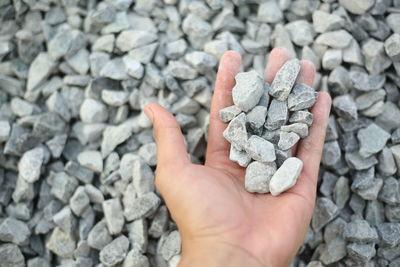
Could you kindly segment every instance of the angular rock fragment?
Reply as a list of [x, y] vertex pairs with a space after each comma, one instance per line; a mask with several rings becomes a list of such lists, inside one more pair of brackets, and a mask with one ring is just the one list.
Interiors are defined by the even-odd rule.
[[267, 107], [263, 106], [256, 106], [247, 114], [246, 119], [248, 124], [254, 132], [260, 131], [263, 126], [265, 122], [268, 110]]
[[270, 89], [269, 94], [275, 98], [279, 101], [285, 101], [288, 97], [290, 93], [300, 71], [300, 63], [298, 59], [294, 59], [287, 61], [277, 73], [271, 85]]
[[122, 235], [115, 239], [101, 250], [99, 256], [101, 262], [106, 266], [114, 266], [124, 260], [129, 248], [129, 242], [128, 238]]
[[329, 199], [324, 197], [320, 198], [317, 198], [315, 209], [311, 224], [314, 230], [314, 231], [318, 231], [335, 218], [336, 218], [339, 213], [338, 207]]
[[234, 147], [236, 146], [231, 145], [230, 150], [229, 159], [233, 161], [238, 163], [239, 165], [246, 168], [251, 161], [251, 156], [245, 151], [239, 151], [239, 150]]
[[279, 129], [281, 126], [285, 125], [288, 119], [288, 109], [286, 103], [287, 102], [284, 102], [273, 99], [268, 110], [267, 119], [266, 123], [265, 124], [265, 128], [270, 131], [273, 130]]
[[38, 147], [24, 153], [18, 165], [19, 173], [19, 177], [25, 180], [30, 183], [34, 183], [35, 182], [39, 179], [41, 171], [41, 169], [44, 159], [44, 151], [42, 147]]
[[347, 224], [345, 228], [344, 234], [344, 238], [348, 241], [360, 243], [374, 242], [375, 244], [378, 240], [378, 235], [376, 229], [370, 226], [368, 222], [362, 219], [355, 219], [355, 220]]
[[315, 104], [316, 100], [317, 94], [314, 89], [304, 84], [296, 84], [291, 92], [288, 97], [288, 107], [290, 111], [296, 111], [310, 108]]
[[231, 121], [225, 130], [224, 129], [223, 135], [236, 149], [241, 150], [245, 148], [247, 144], [248, 136], [247, 137], [246, 122], [246, 114], [242, 113], [238, 115], [238, 116], [231, 120]]
[[289, 158], [283, 163], [272, 177], [270, 181], [269, 188], [272, 195], [276, 196], [290, 188], [294, 186], [296, 182], [298, 177], [302, 171], [303, 163], [300, 159], [292, 157], [293, 158]]
[[282, 131], [280, 134], [278, 145], [279, 149], [283, 150], [284, 151], [288, 150], [294, 146], [300, 139], [300, 136], [297, 134], [293, 132], [288, 132]]
[[385, 131], [381, 128], [375, 124], [371, 124], [366, 128], [359, 131], [357, 136], [360, 143], [360, 155], [364, 157], [368, 157], [372, 155], [381, 151], [386, 144], [390, 137], [390, 134]]
[[276, 158], [275, 152], [274, 145], [268, 141], [258, 136], [254, 135], [252, 135], [248, 140], [245, 149], [246, 151], [254, 160], [262, 162], [273, 162]]
[[73, 237], [70, 233], [65, 232], [59, 228], [57, 226], [53, 231], [49, 239], [46, 244], [46, 247], [58, 256], [68, 258], [73, 257], [73, 255], [76, 245], [75, 241]]
[[256, 106], [260, 99], [264, 91], [264, 87], [262, 78], [254, 70], [249, 72], [244, 72], [237, 74], [235, 78], [236, 82], [235, 86], [232, 90], [232, 95], [233, 103], [239, 108], [243, 111], [246, 112]]
[[248, 192], [265, 193], [269, 193], [269, 184], [272, 177], [276, 171], [276, 164], [272, 162], [273, 163], [264, 163], [255, 161], [250, 164], [246, 167], [245, 182], [245, 187]]
[[242, 112], [237, 106], [233, 105], [222, 109], [219, 111], [219, 115], [220, 119], [224, 122], [228, 122], [230, 121]]
[[347, 120], [356, 120], [358, 117], [356, 104], [353, 99], [350, 95], [341, 95], [343, 96], [338, 96], [333, 99], [333, 106], [338, 115], [343, 118]]

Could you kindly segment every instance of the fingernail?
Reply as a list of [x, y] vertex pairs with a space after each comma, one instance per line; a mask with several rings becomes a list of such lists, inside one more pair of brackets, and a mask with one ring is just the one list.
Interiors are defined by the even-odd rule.
[[145, 114], [152, 123], [153, 123], [153, 119], [154, 117], [153, 112], [149, 105], [146, 105], [144, 109], [144, 112]]

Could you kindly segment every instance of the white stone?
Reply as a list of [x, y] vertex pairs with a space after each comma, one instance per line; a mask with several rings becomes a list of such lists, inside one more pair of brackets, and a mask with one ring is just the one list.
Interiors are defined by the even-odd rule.
[[80, 165], [88, 168], [94, 171], [94, 172], [101, 173], [103, 169], [103, 162], [101, 154], [99, 151], [91, 150], [85, 150], [80, 153], [77, 157], [77, 159]]
[[281, 166], [272, 177], [269, 186], [270, 191], [273, 196], [276, 196], [287, 190], [295, 185], [298, 177], [300, 174], [303, 166], [303, 162], [299, 159], [294, 157], [290, 157]]

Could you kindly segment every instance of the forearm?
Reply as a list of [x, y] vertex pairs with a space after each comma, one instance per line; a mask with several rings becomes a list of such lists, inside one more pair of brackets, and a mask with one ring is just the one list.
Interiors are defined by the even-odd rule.
[[201, 267], [205, 266], [210, 267], [223, 267], [227, 266], [232, 267], [269, 267], [257, 259], [248, 252], [240, 248], [231, 245], [221, 244], [218, 245], [212, 245], [214, 246], [191, 248], [183, 251], [179, 267]]

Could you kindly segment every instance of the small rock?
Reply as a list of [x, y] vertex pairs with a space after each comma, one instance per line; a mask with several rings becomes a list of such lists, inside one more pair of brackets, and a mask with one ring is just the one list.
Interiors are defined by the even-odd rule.
[[129, 239], [131, 243], [132, 248], [137, 250], [142, 253], [145, 253], [147, 249], [148, 245], [148, 230], [147, 223], [146, 219], [136, 219], [138, 220], [134, 220], [131, 224], [127, 224], [127, 229], [129, 233]]
[[380, 245], [384, 247], [394, 247], [400, 244], [400, 223], [383, 223], [378, 225], [377, 224], [377, 229], [380, 239]]
[[310, 23], [306, 20], [296, 20], [294, 21], [289, 23], [285, 25], [285, 27], [288, 31], [294, 44], [298, 45], [299, 46], [306, 46], [312, 43], [315, 35], [314, 30]]
[[304, 84], [296, 84], [291, 92], [288, 97], [288, 107], [290, 111], [297, 111], [310, 108], [311, 107], [315, 104], [317, 98], [317, 94], [314, 89]]
[[101, 250], [99, 256], [101, 263], [105, 265], [106, 266], [114, 266], [119, 263], [123, 261], [125, 258], [129, 248], [129, 242], [128, 238], [122, 235], [115, 239]]
[[337, 181], [335, 187], [333, 191], [334, 195], [334, 199], [336, 204], [339, 209], [343, 209], [345, 206], [350, 197], [351, 192], [350, 191], [349, 180], [346, 178], [342, 176]]
[[160, 203], [160, 199], [155, 193], [151, 192], [149, 192], [138, 198], [132, 203], [133, 202], [128, 202], [124, 200], [124, 214], [127, 221], [130, 221], [149, 216], [150, 215], [154, 213], [157, 209]]
[[104, 201], [102, 204], [104, 215], [110, 234], [115, 235], [120, 234], [124, 225], [124, 221], [125, 223], [122, 207], [120, 202], [119, 199], [111, 199]]
[[30, 66], [28, 76], [27, 87], [27, 91], [32, 91], [34, 90], [42, 84], [49, 76], [55, 67], [56, 65], [54, 61], [52, 61], [47, 53], [40, 53], [34, 60]]
[[290, 93], [300, 71], [300, 63], [298, 59], [293, 59], [288, 61], [280, 68], [275, 77], [271, 85], [270, 89], [269, 94], [275, 98], [279, 101], [285, 101], [288, 97]]
[[112, 238], [108, 230], [105, 220], [104, 219], [100, 221], [90, 230], [87, 240], [89, 245], [89, 246], [95, 249], [100, 250], [101, 250], [108, 244], [112, 241]]
[[355, 219], [355, 220], [347, 224], [345, 228], [344, 234], [343, 234], [346, 241], [361, 243], [377, 242], [378, 240], [378, 235], [376, 229], [370, 226], [368, 222], [362, 219]]
[[280, 134], [278, 145], [279, 149], [284, 150], [282, 151], [288, 150], [294, 146], [300, 139], [300, 136], [297, 134], [293, 132], [288, 132], [282, 131]]
[[60, 200], [64, 203], [68, 203], [69, 200], [78, 185], [78, 182], [74, 177], [70, 176], [63, 172], [58, 172], [60, 173], [56, 173], [53, 179], [52, 184], [51, 193]]
[[262, 78], [258, 74], [256, 71], [251, 71], [249, 72], [244, 72], [237, 74], [235, 78], [236, 84], [232, 90], [233, 103], [239, 108], [243, 111], [246, 112], [250, 110], [257, 105], [264, 91], [264, 87]]
[[89, 199], [88, 195], [87, 195], [84, 187], [82, 186], [81, 186], [76, 189], [69, 202], [71, 210], [78, 216], [82, 215], [82, 214], [89, 205], [90, 200]]
[[260, 130], [263, 126], [265, 122], [268, 111], [267, 107], [263, 106], [256, 106], [246, 115], [247, 122], [249, 125], [255, 132]]
[[108, 78], [115, 80], [127, 80], [129, 77], [125, 68], [125, 65], [122, 59], [123, 58], [114, 58], [106, 63], [101, 69], [99, 73], [101, 77], [105, 77]]
[[122, 52], [126, 52], [134, 49], [140, 47], [147, 45], [157, 40], [157, 35], [154, 33], [149, 31], [135, 30], [125, 30], [127, 31], [122, 31], [119, 35], [116, 40], [116, 47]]
[[321, 254], [320, 259], [324, 264], [328, 265], [339, 261], [346, 256], [346, 244], [345, 240], [339, 237], [337, 237], [329, 242], [326, 247]]
[[300, 136], [300, 138], [304, 138], [308, 136], [308, 125], [304, 123], [292, 123], [294, 124], [286, 125], [282, 126], [280, 129], [281, 131], [286, 132], [292, 132]]
[[353, 0], [349, 1], [343, 0], [339, 0], [340, 5], [342, 5], [345, 9], [354, 14], [361, 15], [365, 14], [370, 8], [372, 8], [375, 2], [374, 0]]
[[241, 150], [245, 148], [247, 144], [247, 140], [246, 119], [246, 114], [242, 113], [238, 115], [238, 116], [231, 120], [231, 121], [225, 130], [224, 129], [223, 135], [236, 149]]
[[148, 258], [136, 250], [135, 249], [131, 249], [133, 250], [129, 251], [124, 260], [122, 267], [150, 267], [150, 264]]
[[357, 135], [358, 139], [360, 143], [360, 155], [366, 158], [372, 155], [381, 151], [385, 146], [387, 142], [390, 138], [390, 134], [385, 131], [374, 123], [372, 123], [366, 128], [359, 131]]
[[11, 129], [10, 125], [8, 121], [5, 121], [1, 120], [0, 123], [0, 143], [7, 141], [10, 135]]
[[229, 122], [234, 118], [241, 113], [241, 111], [237, 106], [233, 105], [224, 108], [220, 110], [219, 111], [219, 115], [220, 119], [224, 122]]
[[354, 120], [358, 119], [357, 108], [356, 104], [353, 99], [350, 95], [340, 95], [342, 96], [338, 96], [333, 99], [333, 106], [337, 114], [341, 117], [347, 120]]
[[126, 141], [132, 134], [132, 132], [135, 126], [133, 121], [129, 120], [117, 126], [107, 126], [103, 133], [103, 137], [101, 145], [101, 153], [103, 157], [105, 157], [111, 153], [118, 145]]
[[289, 119], [289, 122], [292, 123], [304, 123], [308, 125], [310, 127], [313, 121], [313, 114], [307, 111], [301, 110], [302, 111], [297, 111], [292, 114]]
[[0, 240], [3, 242], [11, 242], [17, 245], [22, 246], [29, 244], [29, 239], [31, 235], [31, 232], [27, 225], [23, 222], [19, 220], [12, 218], [5, 218], [0, 224]]
[[188, 80], [193, 79], [197, 77], [197, 71], [185, 63], [184, 63], [180, 61], [176, 61], [170, 60], [168, 64], [167, 69], [172, 76], [176, 78], [184, 80]]
[[161, 247], [160, 251], [163, 258], [168, 261], [169, 260], [175, 255], [179, 254], [181, 250], [181, 240], [179, 232], [175, 230], [169, 233]]
[[316, 40], [315, 41], [316, 44], [323, 45], [336, 49], [341, 49], [345, 48], [350, 45], [350, 44], [353, 39], [353, 38], [347, 31], [343, 30], [336, 30], [338, 31], [333, 31], [324, 33], [318, 36]]
[[345, 20], [341, 17], [340, 16], [335, 14], [331, 14], [321, 10], [315, 10], [312, 16], [314, 29], [318, 33], [322, 33], [331, 31], [338, 30], [344, 26], [345, 22]]
[[400, 186], [399, 182], [395, 178], [391, 177], [384, 179], [384, 183], [382, 188], [379, 194], [379, 200], [380, 200], [390, 205], [398, 205], [400, 202]]
[[106, 121], [108, 117], [108, 112], [106, 106], [100, 102], [99, 103], [96, 99], [86, 98], [83, 102], [80, 108], [80, 117], [83, 122], [88, 123], [97, 123]]
[[331, 221], [336, 218], [339, 213], [338, 207], [329, 199], [327, 198], [323, 197], [321, 198], [317, 198], [316, 204], [313, 217], [312, 220], [312, 227], [316, 232], [320, 231], [323, 227]]
[[270, 183], [269, 188], [272, 195], [276, 196], [294, 186], [297, 180], [297, 179], [301, 172], [303, 166], [303, 162], [300, 159], [292, 157], [293, 158], [289, 158], [283, 163], [272, 177]]
[[32, 183], [36, 182], [39, 178], [41, 173], [41, 168], [43, 163], [45, 159], [44, 157], [45, 155], [44, 151], [42, 147], [37, 147], [24, 153], [18, 165], [19, 175], [19, 177], [25, 180], [30, 183]]
[[245, 151], [239, 151], [239, 150], [234, 147], [236, 146], [231, 145], [230, 150], [229, 159], [232, 161], [236, 162], [242, 167], [247, 167], [251, 161], [251, 156]]
[[103, 168], [103, 160], [100, 152], [99, 151], [91, 150], [85, 150], [87, 151], [83, 151], [78, 155], [77, 159], [80, 165], [89, 169], [90, 169], [95, 172], [100, 173], [102, 172]]
[[136, 79], [140, 79], [143, 77], [144, 73], [144, 69], [141, 63], [137, 60], [128, 55], [123, 57], [123, 61], [125, 66], [126, 72], [132, 77]]
[[376, 254], [375, 246], [373, 243], [365, 244], [363, 244], [351, 243], [347, 245], [347, 253], [349, 257], [353, 259], [362, 264], [364, 263], [365, 264], [371, 261], [371, 260]]
[[124, 91], [110, 90], [105, 89], [107, 90], [102, 90], [101, 95], [102, 100], [108, 105], [111, 106], [115, 107], [119, 107], [123, 105], [128, 102], [129, 97], [129, 93]]
[[270, 131], [278, 129], [282, 126], [285, 125], [288, 119], [288, 108], [286, 104], [286, 102], [279, 101], [275, 99], [273, 99], [271, 103], [268, 111], [267, 120], [265, 124], [265, 128]]
[[248, 142], [245, 148], [246, 152], [255, 160], [262, 162], [273, 162], [276, 158], [274, 147], [274, 145], [268, 141], [258, 136], [254, 135], [252, 135], [248, 140]]
[[65, 207], [56, 213], [53, 217], [53, 221], [59, 228], [65, 232], [69, 233], [73, 233], [76, 227], [77, 222], [69, 207], [65, 205]]
[[7, 243], [5, 243], [0, 245], [0, 262], [6, 267], [25, 267], [25, 261], [24, 257], [19, 248], [19, 247], [13, 244]]
[[257, 20], [260, 22], [272, 23], [276, 23], [282, 20], [283, 18], [283, 14], [276, 1], [266, 1], [268, 2], [264, 2], [259, 6], [257, 16]]
[[265, 193], [269, 193], [269, 186], [270, 180], [276, 171], [276, 165], [274, 162], [270, 163], [265, 163], [254, 161], [246, 167], [245, 183], [245, 187], [248, 192]]
[[400, 34], [396, 33], [395, 33], [392, 35], [386, 40], [384, 45], [385, 47], [386, 54], [394, 61], [399, 61], [400, 59]]
[[55, 227], [49, 239], [46, 244], [46, 248], [48, 249], [58, 256], [62, 257], [69, 258], [73, 257], [73, 255], [76, 245], [75, 241], [72, 235], [72, 234], [65, 232], [58, 227]]

